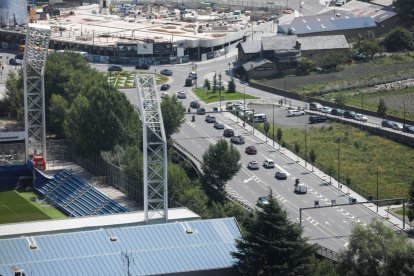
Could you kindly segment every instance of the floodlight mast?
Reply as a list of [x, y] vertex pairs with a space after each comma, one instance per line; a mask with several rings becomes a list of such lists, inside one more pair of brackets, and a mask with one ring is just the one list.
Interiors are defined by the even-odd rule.
[[152, 219], [163, 219], [168, 222], [168, 199], [167, 166], [167, 144], [162, 117], [160, 105], [156, 92], [156, 86], [154, 74], [138, 74], [136, 77], [136, 82], [138, 93], [139, 105], [143, 127], [143, 134], [144, 188], [144, 216], [147, 223]]
[[28, 24], [24, 54], [23, 65], [24, 89], [25, 142], [26, 154], [26, 161], [35, 155], [43, 155], [46, 159], [46, 129], [45, 106], [45, 92], [44, 81], [45, 65], [48, 52], [48, 48], [51, 30], [50, 27], [37, 24]]

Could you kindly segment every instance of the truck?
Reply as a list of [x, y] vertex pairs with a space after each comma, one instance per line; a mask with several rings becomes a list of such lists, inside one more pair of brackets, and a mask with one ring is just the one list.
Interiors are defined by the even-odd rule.
[[307, 192], [307, 187], [303, 182], [302, 184], [298, 178], [296, 179], [295, 180], [295, 185], [294, 183], [295, 189], [294, 187], [294, 192], [298, 194], [306, 194]]
[[195, 79], [194, 79], [190, 77], [188, 77], [185, 81], [185, 86], [190, 87], [188, 86], [193, 86], [195, 83]]

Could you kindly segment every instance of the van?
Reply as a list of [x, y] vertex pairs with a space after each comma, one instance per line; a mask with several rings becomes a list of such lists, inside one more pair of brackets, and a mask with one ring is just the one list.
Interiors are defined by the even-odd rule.
[[302, 183], [298, 183], [300, 184], [295, 185], [295, 193], [302, 194], [306, 194], [307, 192], [307, 186], [304, 184]]
[[254, 121], [258, 123], [262, 123], [266, 121], [266, 114], [254, 114]]
[[195, 82], [195, 80], [193, 78], [189, 77], [185, 80], [185, 86], [193, 86]]
[[309, 108], [310, 110], [319, 111], [322, 109], [322, 105], [316, 102], [311, 102], [309, 106]]

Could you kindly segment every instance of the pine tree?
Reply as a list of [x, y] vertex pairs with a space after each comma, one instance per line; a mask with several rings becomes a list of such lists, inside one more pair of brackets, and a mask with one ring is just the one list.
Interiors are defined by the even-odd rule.
[[230, 81], [228, 83], [228, 87], [227, 91], [230, 93], [235, 93], [236, 91], [236, 86], [233, 76]]
[[308, 244], [305, 238], [302, 238], [302, 230], [297, 223], [289, 222], [286, 211], [282, 209], [270, 191], [269, 198], [269, 204], [264, 206], [263, 211], [257, 211], [255, 220], [247, 227], [242, 239], [237, 241], [237, 252], [231, 253], [237, 260], [236, 266], [239, 272], [243, 275], [311, 275], [312, 269], [312, 258], [315, 251], [313, 246]]

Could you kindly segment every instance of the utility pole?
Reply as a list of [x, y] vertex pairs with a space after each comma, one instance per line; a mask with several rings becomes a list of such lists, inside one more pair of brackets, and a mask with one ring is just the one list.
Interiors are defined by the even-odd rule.
[[245, 112], [246, 114], [246, 99], [245, 94], [246, 96], [245, 90], [245, 86], [243, 87], [244, 91], [244, 107], [243, 122], [243, 127], [245, 127], [246, 116]]
[[340, 138], [338, 138], [338, 165], [337, 163], [338, 167], [338, 188], [340, 188]]
[[377, 177], [376, 181], [377, 179], [376, 186], [376, 192], [377, 204], [376, 209], [378, 214], [378, 209], [379, 201], [378, 203], [379, 197], [379, 171], [378, 162], [377, 164], [377, 171], [376, 173]]
[[405, 127], [406, 120], [406, 116], [405, 118], [406, 115], [405, 108], [405, 101], [403, 101], [403, 127]]
[[255, 124], [255, 111], [253, 108], [252, 112], [253, 110], [252, 117], [252, 133], [254, 136]]
[[305, 159], [304, 157], [305, 161], [305, 169], [307, 166], [307, 123], [305, 123]]
[[273, 102], [272, 108], [273, 108], [272, 112], [273, 110], [272, 115], [272, 138], [273, 148], [274, 146], [274, 108], [275, 106]]

